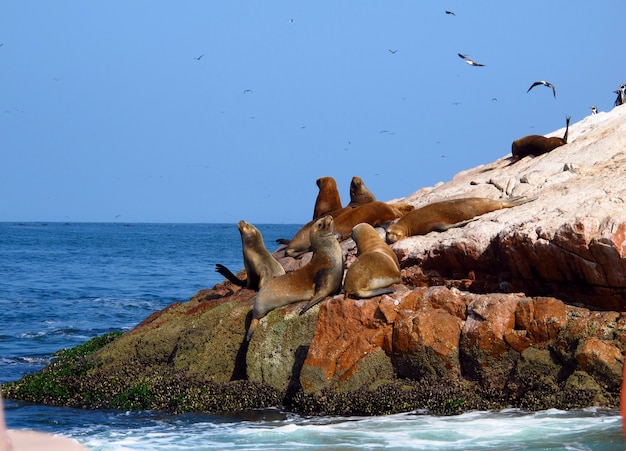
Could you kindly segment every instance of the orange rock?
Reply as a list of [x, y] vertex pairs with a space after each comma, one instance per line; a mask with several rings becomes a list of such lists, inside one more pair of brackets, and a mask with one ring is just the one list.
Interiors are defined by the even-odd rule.
[[515, 317], [516, 329], [527, 330], [529, 340], [536, 344], [554, 340], [558, 337], [560, 330], [567, 326], [567, 318], [565, 306], [562, 301], [552, 298], [547, 298], [540, 297], [536, 298], [528, 298], [519, 302]]

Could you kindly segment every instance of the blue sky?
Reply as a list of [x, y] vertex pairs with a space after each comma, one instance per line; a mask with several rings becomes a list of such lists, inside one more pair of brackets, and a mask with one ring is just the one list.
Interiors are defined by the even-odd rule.
[[[610, 111], [619, 84], [626, 82], [626, 63], [623, 46], [623, 3], [616, 1], [520, 2], [414, 1], [184, 1], [7, 1], [0, 8], [0, 221], [236, 222], [241, 219], [255, 223], [302, 223], [310, 220], [317, 191], [316, 178], [333, 175], [346, 203], [351, 176], [359, 175], [380, 201], [406, 196], [422, 187], [451, 179], [457, 172], [507, 156], [512, 140], [528, 134], [544, 134], [563, 127], [567, 113], [575, 123], [589, 114], [591, 104]], [[526, 92], [535, 80], [548, 80], [556, 85], [557, 98], [543, 85]], [[456, 55], [461, 52], [486, 65], [471, 68]]]

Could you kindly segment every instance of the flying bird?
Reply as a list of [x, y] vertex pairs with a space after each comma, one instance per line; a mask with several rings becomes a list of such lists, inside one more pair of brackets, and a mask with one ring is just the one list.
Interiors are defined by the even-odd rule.
[[556, 97], [556, 89], [554, 85], [546, 81], [542, 80], [541, 81], [537, 81], [532, 84], [527, 91], [527, 93], [536, 86], [539, 85], [543, 85], [552, 89], [554, 97], [555, 99]]
[[197, 57], [195, 57], [193, 58], [199, 61], [203, 56], [204, 56], [203, 54]]
[[243, 94], [252, 93], [254, 92], [250, 89], [245, 89], [243, 92]]
[[395, 50], [388, 49], [388, 51], [393, 54], [394, 54], [398, 51], [397, 49]]
[[619, 106], [626, 103], [626, 84], [621, 84], [619, 90], [615, 90], [614, 93], [616, 93], [617, 97], [614, 103], [614, 106]]
[[476, 62], [467, 57], [467, 56], [460, 53], [458, 53], [458, 56], [464, 60], [465, 60], [466, 63], [472, 66], [485, 66], [484, 64]]
[[451, 15], [455, 15], [456, 14], [452, 11], [447, 10], [446, 9], [445, 14]]

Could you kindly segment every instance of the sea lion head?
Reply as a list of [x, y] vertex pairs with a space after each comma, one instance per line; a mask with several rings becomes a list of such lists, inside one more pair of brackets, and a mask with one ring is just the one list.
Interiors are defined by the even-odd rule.
[[406, 231], [396, 223], [390, 225], [387, 229], [386, 234], [386, 241], [389, 243], [395, 243], [401, 239], [406, 238]]
[[374, 194], [368, 189], [360, 177], [354, 176], [352, 179], [350, 186], [350, 192], [351, 204], [356, 204], [361, 205], [372, 202], [376, 201]]
[[312, 244], [328, 236], [334, 236], [334, 221], [332, 215], [327, 215], [315, 221], [311, 227], [310, 232], [310, 240]]
[[237, 225], [241, 236], [243, 243], [250, 243], [259, 242], [264, 245], [261, 234], [257, 228], [253, 225], [243, 220], [240, 220]]

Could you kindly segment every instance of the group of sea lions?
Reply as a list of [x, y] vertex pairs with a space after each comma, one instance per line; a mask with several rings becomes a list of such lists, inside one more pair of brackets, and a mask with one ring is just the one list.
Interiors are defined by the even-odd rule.
[[[379, 202], [367, 188], [361, 178], [354, 176], [350, 185], [350, 203], [343, 208], [335, 180], [330, 177], [321, 177], [316, 181], [319, 190], [314, 209], [313, 220], [303, 226], [291, 240], [276, 240], [286, 246], [284, 254], [294, 258], [312, 250], [311, 260], [298, 269], [286, 274], [281, 264], [266, 250], [260, 231], [252, 225], [243, 221], [238, 222], [247, 280], [241, 280], [225, 267], [217, 263], [216, 270], [234, 284], [258, 291], [254, 301], [251, 321], [246, 337], [250, 340], [261, 318], [274, 309], [295, 302], [308, 301], [299, 314], [304, 313], [326, 297], [340, 292], [342, 285], [346, 297], [367, 298], [393, 292], [391, 286], [402, 282], [398, 258], [388, 244], [411, 236], [463, 226], [475, 217], [495, 210], [517, 206], [534, 199], [518, 197], [505, 200], [471, 197], [432, 203], [417, 209], [409, 204]], [[352, 237], [357, 247], [356, 260], [344, 271], [344, 256], [339, 242]], [[375, 227], [396, 221], [388, 226], [385, 239], [381, 237]]]

